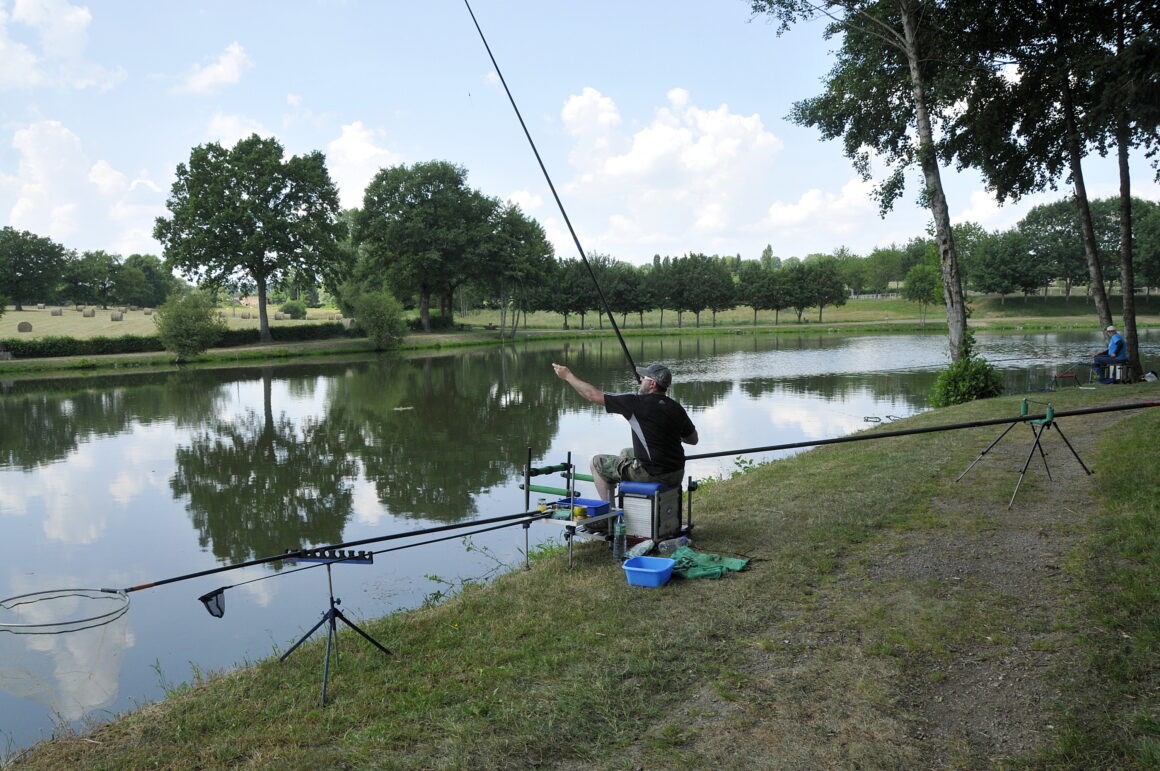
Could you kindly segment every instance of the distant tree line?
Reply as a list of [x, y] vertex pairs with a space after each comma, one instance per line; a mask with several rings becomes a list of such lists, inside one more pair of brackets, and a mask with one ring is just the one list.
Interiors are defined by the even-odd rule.
[[87, 251], [79, 253], [42, 236], [5, 226], [0, 232], [0, 294], [19, 311], [28, 303], [100, 305], [105, 308], [111, 305], [160, 306], [169, 295], [183, 284], [159, 258], [153, 255], [133, 254], [125, 258], [103, 251]]

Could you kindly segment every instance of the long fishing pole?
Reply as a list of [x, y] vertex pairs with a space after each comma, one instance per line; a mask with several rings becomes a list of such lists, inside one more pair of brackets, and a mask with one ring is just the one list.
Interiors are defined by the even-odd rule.
[[588, 260], [575, 230], [560, 198], [508, 85], [468, 0], [464, 0], [469, 13], [519, 122], [527, 139], [559, 210], [591, 279], [628, 362], [634, 378], [639, 382], [640, 377], [636, 370], [636, 366], [591, 265]]
[[[1046, 413], [1037, 415], [1022, 415], [1011, 418], [1000, 418], [919, 428], [854, 435], [834, 438], [707, 453], [686, 456], [686, 460], [693, 460], [735, 455], [740, 455], [817, 446], [879, 439], [944, 431], [1047, 419], [1048, 415]], [[1139, 409], [1160, 406], [1160, 402], [1138, 402], [1124, 405], [1117, 405], [1053, 412], [1052, 418], [1135, 409]]]
[[404, 538], [431, 534], [450, 530], [522, 519], [532, 520], [544, 518], [549, 515], [538, 511], [507, 515], [463, 523], [439, 526], [401, 533], [363, 539], [328, 546], [294, 550], [281, 554], [218, 567], [137, 585], [118, 590], [114, 589], [103, 589], [101, 591], [127, 593], [232, 570], [280, 561], [306, 557], [320, 551], [336, 551], [376, 543]]

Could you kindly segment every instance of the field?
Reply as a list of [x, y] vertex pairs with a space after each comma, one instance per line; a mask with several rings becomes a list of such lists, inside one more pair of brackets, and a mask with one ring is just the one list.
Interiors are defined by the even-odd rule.
[[[0, 319], [0, 339], [28, 336], [35, 338], [57, 336], [81, 338], [155, 334], [154, 317], [143, 310], [126, 311], [121, 321], [111, 320], [116, 308], [99, 310], [89, 319], [69, 305], [56, 317], [50, 308], [27, 307], [18, 313], [9, 305]], [[1067, 298], [977, 297], [971, 297], [971, 326], [1002, 327], [1005, 323], [1016, 324], [1022, 319], [1039, 318], [1082, 327], [1098, 325], [1092, 300], [1078, 296]], [[803, 314], [803, 324], [893, 324], [919, 321], [920, 313], [917, 304], [896, 298], [851, 299], [842, 307], [826, 307], [820, 315], [815, 307]], [[752, 309], [739, 307], [718, 313], [715, 326], [729, 328], [752, 326], [755, 318]], [[1160, 295], [1136, 298], [1137, 315], [1141, 327], [1160, 323]], [[475, 310], [455, 316], [455, 322], [477, 329], [501, 323], [498, 311]], [[259, 325], [255, 309], [228, 308], [221, 311], [230, 328], [255, 328]], [[335, 308], [309, 309], [307, 321], [274, 320], [275, 308], [269, 307], [271, 328], [326, 321], [339, 313]], [[534, 312], [527, 316], [526, 329], [562, 330], [564, 317], [552, 312]], [[644, 314], [643, 327], [649, 329], [677, 329], [678, 313], [654, 311]], [[582, 318], [574, 314], [568, 319], [571, 330], [586, 328], [611, 329], [606, 316], [593, 312]], [[626, 333], [642, 327], [639, 315], [616, 316], [617, 323]], [[946, 323], [941, 306], [927, 306], [925, 319], [928, 324]], [[776, 326], [797, 327], [796, 312], [789, 310], [777, 314]], [[769, 327], [775, 325], [775, 313], [762, 310], [757, 316], [758, 326]], [[690, 312], [680, 314], [681, 329], [697, 328], [697, 317]], [[713, 314], [705, 310], [701, 315], [699, 329], [713, 329]], [[1112, 297], [1112, 312], [1117, 318], [1123, 313], [1119, 297]], [[30, 322], [33, 331], [22, 333], [16, 329], [21, 322]], [[522, 316], [519, 328], [526, 328]]]
[[[95, 309], [95, 316], [88, 318], [71, 306], [66, 306], [59, 316], [52, 316], [52, 308], [27, 307], [18, 313], [9, 305], [0, 319], [0, 339], [26, 337], [37, 338], [59, 336], [83, 339], [94, 337], [147, 336], [157, 334], [153, 316], [142, 309], [123, 312], [121, 321], [111, 320], [118, 308]], [[222, 310], [226, 323], [232, 328], [257, 328], [258, 322], [256, 310], [234, 308]], [[324, 321], [339, 312], [332, 308], [309, 309], [307, 321], [274, 320], [275, 311], [272, 307], [268, 310], [271, 328]], [[32, 324], [32, 331], [22, 333], [17, 330], [21, 321]], [[246, 312], [251, 318], [241, 318]]]

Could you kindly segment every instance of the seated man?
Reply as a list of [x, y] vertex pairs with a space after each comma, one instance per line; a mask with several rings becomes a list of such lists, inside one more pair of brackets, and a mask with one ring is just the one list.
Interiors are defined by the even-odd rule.
[[700, 441], [696, 429], [684, 408], [666, 393], [673, 379], [670, 370], [661, 363], [635, 369], [641, 380], [638, 394], [609, 394], [577, 378], [568, 367], [553, 363], [554, 372], [591, 403], [602, 405], [608, 413], [620, 414], [630, 422], [633, 446], [617, 455], [595, 455], [591, 462], [594, 482], [600, 499], [611, 501], [613, 488], [618, 481], [654, 482], [670, 486], [679, 486], [683, 478], [685, 457], [682, 443], [694, 445]]
[[1109, 325], [1105, 331], [1105, 336], [1108, 340], [1106, 351], [1102, 350], [1093, 355], [1093, 370], [1097, 371], [1099, 380], [1106, 380], [1106, 368], [1109, 364], [1126, 362], [1128, 357], [1125, 339], [1117, 331], [1115, 325]]

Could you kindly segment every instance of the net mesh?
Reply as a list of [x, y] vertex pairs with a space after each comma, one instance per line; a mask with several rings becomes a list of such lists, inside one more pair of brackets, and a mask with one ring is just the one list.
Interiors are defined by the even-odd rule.
[[50, 709], [61, 720], [77, 720], [90, 711], [110, 706], [116, 698], [123, 654], [131, 641], [127, 618], [128, 598], [120, 593], [95, 590], [62, 590], [21, 596], [0, 601], [0, 689], [15, 696], [32, 699]]

